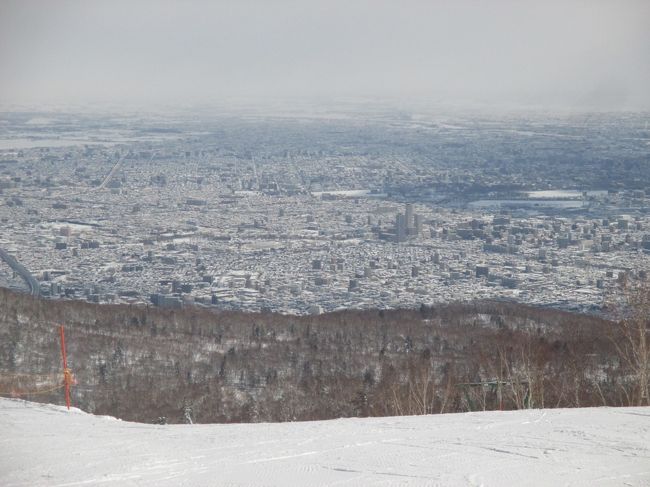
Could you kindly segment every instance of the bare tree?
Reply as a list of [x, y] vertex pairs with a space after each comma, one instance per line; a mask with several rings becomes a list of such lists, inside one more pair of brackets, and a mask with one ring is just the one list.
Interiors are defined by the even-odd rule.
[[646, 283], [638, 283], [626, 286], [623, 296], [624, 304], [621, 317], [611, 335], [612, 340], [622, 364], [628, 367], [631, 374], [630, 379], [634, 386], [629, 398], [630, 403], [636, 405], [650, 405], [649, 389], [650, 373], [650, 286]]

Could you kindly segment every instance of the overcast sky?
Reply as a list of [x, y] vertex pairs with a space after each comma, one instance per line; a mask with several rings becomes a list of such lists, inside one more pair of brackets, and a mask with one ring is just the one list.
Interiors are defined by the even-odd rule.
[[0, 0], [0, 103], [69, 103], [101, 102], [182, 103], [253, 97], [388, 97], [443, 100], [454, 103], [513, 104], [618, 109], [650, 109], [650, 0], [534, 0], [437, 1], [395, 0], [275, 0], [151, 1], [147, 0], [67, 1]]

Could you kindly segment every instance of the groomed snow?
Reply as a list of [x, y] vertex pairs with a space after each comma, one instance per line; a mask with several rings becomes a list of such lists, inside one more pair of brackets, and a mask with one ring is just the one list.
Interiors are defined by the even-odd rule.
[[568, 485], [595, 486], [621, 485], [650, 486], [650, 408], [604, 408], [536, 410], [361, 419], [275, 424], [201, 425], [178, 425], [160, 426], [125, 422], [53, 406], [0, 398], [0, 486], [67, 486], [120, 485], [250, 486], [421, 485], [551, 486]]

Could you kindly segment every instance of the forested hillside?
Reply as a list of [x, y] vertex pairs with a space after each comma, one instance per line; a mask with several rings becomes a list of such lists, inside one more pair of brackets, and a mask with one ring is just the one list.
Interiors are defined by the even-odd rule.
[[47, 301], [1, 289], [0, 294], [0, 391], [5, 395], [61, 404], [64, 399], [60, 390], [27, 396], [26, 392], [42, 392], [62, 380], [58, 325], [65, 324], [69, 364], [77, 383], [73, 389], [73, 404], [87, 411], [132, 420], [150, 422], [164, 416], [171, 422], [180, 422], [189, 414], [195, 422], [291, 421], [353, 416], [372, 416], [452, 412], [482, 409], [642, 404], [643, 397], [634, 368], [622, 357], [620, 344], [624, 342], [619, 325], [599, 318], [500, 302], [447, 305], [417, 310], [371, 311], [346, 311], [314, 316], [292, 316], [215, 311], [196, 307], [179, 311], [120, 305], [96, 305], [78, 301]]

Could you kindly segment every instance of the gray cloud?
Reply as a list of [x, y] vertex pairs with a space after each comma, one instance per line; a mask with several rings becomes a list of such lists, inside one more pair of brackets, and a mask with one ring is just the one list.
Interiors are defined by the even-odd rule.
[[177, 102], [218, 101], [234, 97], [373, 96], [500, 104], [524, 104], [619, 109], [650, 109], [650, 2], [640, 1], [480, 1], [352, 0], [124, 1], [3, 1], [0, 5], [0, 102]]

